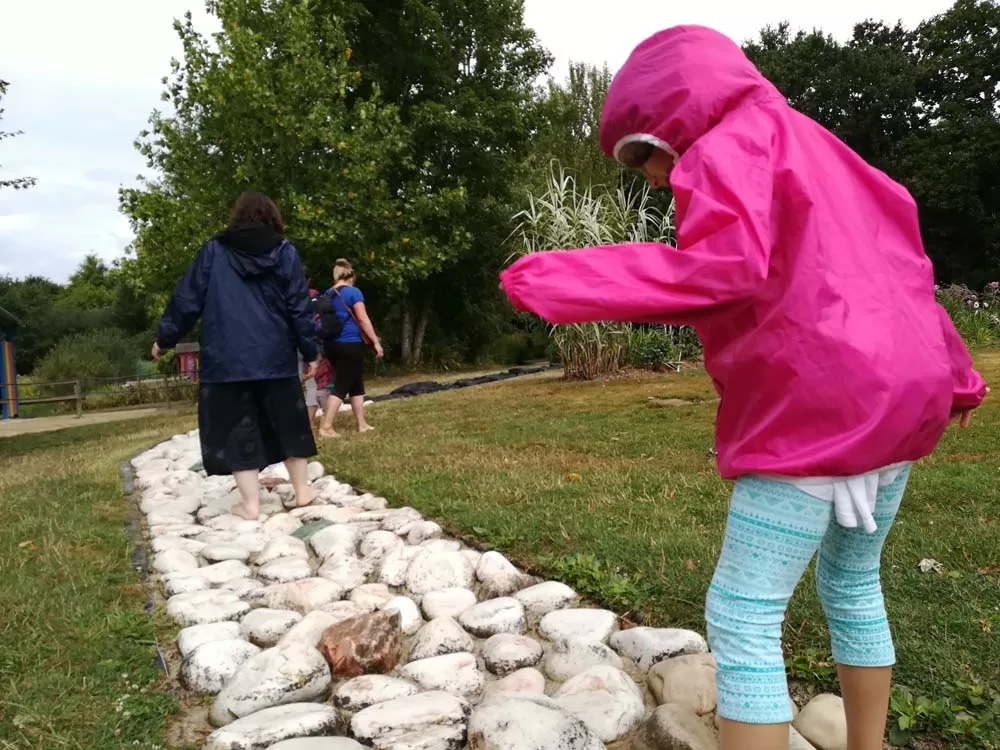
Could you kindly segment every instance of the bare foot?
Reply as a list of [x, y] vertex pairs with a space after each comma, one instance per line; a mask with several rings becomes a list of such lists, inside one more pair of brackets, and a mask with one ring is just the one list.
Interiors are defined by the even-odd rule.
[[259, 512], [255, 514], [251, 514], [249, 510], [241, 503], [240, 503], [233, 506], [231, 513], [236, 516], [245, 520], [251, 521], [255, 521], [259, 519]]
[[341, 437], [340, 433], [330, 430], [325, 430], [321, 428], [319, 431], [319, 436], [324, 439], [336, 439]]
[[362, 427], [359, 427], [358, 430], [359, 433], [366, 433], [375, 431], [375, 427], [366, 424]]
[[304, 493], [305, 499], [305, 503], [297, 499], [296, 502], [297, 507], [305, 507], [311, 505], [317, 498], [319, 494], [317, 491], [309, 489]]

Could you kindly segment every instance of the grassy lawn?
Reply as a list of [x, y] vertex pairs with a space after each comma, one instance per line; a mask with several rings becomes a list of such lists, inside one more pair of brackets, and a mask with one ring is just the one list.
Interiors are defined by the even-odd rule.
[[136, 421], [0, 439], [0, 690], [0, 750], [106, 750], [163, 745], [166, 716], [175, 708], [175, 698], [160, 687], [155, 659], [153, 619], [143, 611], [144, 594], [131, 560], [124, 529], [129, 507], [123, 495], [118, 463], [145, 447], [193, 425], [192, 413]]
[[[679, 375], [640, 375], [600, 383], [568, 384], [548, 375], [381, 405], [371, 411], [379, 432], [324, 445], [326, 467], [342, 479], [387, 495], [395, 505], [411, 504], [459, 533], [498, 547], [536, 571], [557, 577], [638, 621], [703, 629], [702, 604], [721, 539], [729, 488], [718, 479], [711, 455], [714, 394], [703, 375], [696, 372]], [[150, 747], [163, 744], [165, 719], [178, 705], [159, 681], [154, 652], [155, 623], [143, 610], [143, 592], [132, 566], [123, 527], [128, 513], [118, 474], [119, 462], [154, 442], [194, 426], [191, 412], [0, 440], [0, 718], [0, 750]], [[1000, 561], [1000, 406], [995, 398], [980, 414], [972, 431], [949, 433], [936, 456], [920, 465], [885, 553], [885, 588], [899, 648], [899, 680], [922, 696], [950, 696], [959, 681], [962, 700], [980, 695], [980, 685], [1000, 685], [1000, 576], [990, 567]], [[791, 606], [786, 633], [795, 674], [823, 687], [831, 679], [825, 623], [811, 584], [802, 586]], [[917, 726], [941, 724], [935, 707], [899, 704], [896, 715], [911, 714]], [[994, 383], [1000, 378], [1000, 353], [982, 354], [980, 365]], [[925, 557], [944, 563], [945, 574], [920, 573], [915, 566]], [[950, 738], [943, 747], [992, 747]], [[1000, 735], [1000, 717], [979, 730]]]
[[[676, 376], [642, 375], [605, 382], [568, 385], [549, 375], [374, 407], [375, 435], [328, 444], [321, 450], [329, 472], [387, 496], [396, 504], [411, 504], [461, 534], [485, 540], [539, 571], [558, 576], [606, 604], [646, 622], [703, 629], [703, 600], [719, 550], [730, 488], [719, 480], [710, 454], [715, 408], [712, 389], [703, 374], [692, 373]], [[884, 585], [898, 646], [898, 679], [922, 695], [948, 696], [957, 682], [971, 683], [957, 692], [975, 703], [982, 685], [1000, 685], [1000, 575], [984, 573], [1000, 559], [1000, 402], [995, 398], [979, 413], [973, 430], [949, 433], [935, 456], [918, 467], [885, 553]], [[798, 591], [788, 613], [786, 636], [795, 674], [822, 685], [832, 678], [826, 625], [811, 580]], [[979, 364], [992, 382], [1000, 381], [1000, 353], [982, 354]], [[946, 574], [921, 573], [916, 564], [931, 557], [946, 565]], [[913, 706], [914, 721], [934, 723]], [[688, 405], [672, 404], [675, 399], [691, 399]]]

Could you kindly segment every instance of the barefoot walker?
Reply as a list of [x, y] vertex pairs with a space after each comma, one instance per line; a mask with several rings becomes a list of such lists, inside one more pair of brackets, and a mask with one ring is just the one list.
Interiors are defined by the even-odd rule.
[[708, 634], [717, 662], [722, 750], [775, 750], [787, 748], [790, 710], [780, 639], [786, 605], [812, 557], [819, 553], [818, 587], [829, 623], [846, 707], [850, 750], [882, 750], [894, 651], [883, 602], [879, 570], [881, 548], [901, 501], [913, 462], [932, 452], [953, 417], [965, 425], [988, 391], [945, 311], [935, 303], [931, 265], [922, 248], [916, 206], [906, 190], [870, 166], [822, 127], [794, 110], [730, 40], [706, 28], [682, 27], [661, 32], [640, 45], [614, 80], [605, 103], [600, 134], [603, 151], [643, 173], [653, 187], [671, 186], [676, 202], [678, 247], [637, 244], [528, 255], [504, 273], [501, 282], [514, 305], [558, 324], [605, 320], [695, 325], [705, 347], [705, 365], [722, 398], [716, 432], [722, 476], [736, 481], [722, 552], [707, 600]]
[[202, 319], [199, 424], [204, 467], [211, 476], [233, 473], [243, 502], [232, 512], [250, 520], [258, 518], [260, 501], [259, 470], [285, 460], [300, 506], [312, 501], [307, 476], [307, 459], [317, 453], [300, 380], [297, 352], [307, 364], [306, 379], [314, 377], [318, 352], [313, 314], [305, 276], [296, 250], [283, 236], [284, 227], [277, 206], [260, 193], [244, 193], [233, 207], [229, 228], [215, 236], [203, 247], [177, 287], [161, 319], [152, 357], [158, 360], [161, 351], [172, 348]]

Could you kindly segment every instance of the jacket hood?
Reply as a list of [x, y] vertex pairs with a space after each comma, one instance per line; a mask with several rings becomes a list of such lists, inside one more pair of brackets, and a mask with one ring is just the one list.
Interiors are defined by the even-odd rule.
[[600, 130], [601, 149], [610, 157], [617, 158], [621, 148], [629, 142], [640, 141], [650, 143], [677, 156], [682, 155], [697, 140], [718, 124], [728, 113], [750, 99], [782, 96], [761, 74], [733, 41], [716, 31], [700, 26], [678, 26], [658, 33], [644, 41], [636, 48], [612, 82], [603, 109]]
[[283, 236], [269, 226], [255, 224], [228, 228], [217, 234], [214, 239], [224, 246], [231, 266], [242, 278], [253, 279], [262, 278], [274, 272], [280, 265], [280, 250], [285, 241]]

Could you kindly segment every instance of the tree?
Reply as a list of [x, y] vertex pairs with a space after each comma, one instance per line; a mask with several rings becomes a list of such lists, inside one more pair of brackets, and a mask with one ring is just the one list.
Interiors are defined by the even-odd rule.
[[582, 63], [570, 63], [567, 79], [561, 83], [550, 77], [544, 89], [539, 91], [537, 105], [541, 121], [534, 139], [532, 172], [539, 191], [548, 186], [554, 162], [574, 177], [577, 184], [584, 188], [590, 185], [614, 186], [619, 182], [623, 171], [603, 154], [599, 141], [599, 127], [604, 102], [613, 77], [607, 66], [597, 67]]
[[[7, 188], [12, 188], [16, 190], [25, 189], [33, 186], [36, 182], [35, 178], [29, 177], [20, 177], [22, 178], [4, 179], [0, 179], [0, 189]], [[0, 141], [12, 138], [22, 134], [21, 131], [10, 132], [0, 130]], [[0, 79], [0, 101], [6, 93], [10, 84], [7, 81]], [[0, 107], [0, 121], [5, 110]]]
[[[361, 0], [347, 24], [362, 78], [364, 95], [379, 91], [386, 101], [395, 104], [410, 135], [410, 159], [396, 163], [391, 182], [396, 189], [424, 193], [460, 193], [464, 200], [443, 204], [441, 210], [416, 227], [437, 247], [435, 261], [401, 287], [397, 312], [404, 361], [413, 365], [422, 359], [424, 338], [440, 299], [460, 296], [479, 300], [475, 323], [491, 318], [489, 308], [503, 303], [496, 290], [496, 273], [506, 256], [505, 242], [510, 230], [508, 219], [527, 183], [526, 159], [535, 125], [535, 109], [531, 106], [534, 83], [551, 61], [523, 20], [523, 0]], [[437, 326], [457, 332], [468, 326], [467, 320], [448, 321], [438, 314]], [[330, 2], [317, 4], [316, 11], [328, 15]], [[472, 265], [480, 272], [466, 273]]]
[[791, 104], [829, 128], [868, 161], [887, 172], [910, 190], [919, 205], [925, 245], [942, 283], [960, 282], [979, 287], [995, 279], [1000, 258], [1000, 141], [998, 83], [1000, 8], [993, 0], [958, 0], [953, 8], [912, 30], [871, 21], [856, 25], [851, 41], [842, 45], [820, 32], [790, 34], [788, 24], [766, 30], [744, 49], [761, 70], [787, 96]]
[[223, 224], [226, 211], [241, 190], [258, 189], [277, 199], [285, 215], [289, 235], [298, 245], [307, 268], [330, 268], [333, 259], [350, 251], [362, 273], [390, 289], [398, 289], [440, 263], [440, 250], [424, 228], [466, 201], [461, 188], [435, 190], [408, 183], [389, 184], [388, 170], [409, 164], [408, 139], [394, 108], [380, 103], [377, 88], [359, 94], [360, 80], [342, 24], [351, 2], [329, 2], [323, 15], [308, 0], [210, 0], [206, 8], [220, 20], [221, 30], [210, 41], [194, 29], [190, 16], [174, 25], [183, 43], [184, 59], [175, 62], [163, 96], [172, 106], [173, 114], [153, 113], [150, 130], [141, 134], [137, 146], [161, 178], [143, 182], [139, 189], [122, 191], [121, 204], [136, 230], [134, 274], [146, 289], [163, 294], [172, 287], [201, 244]]

